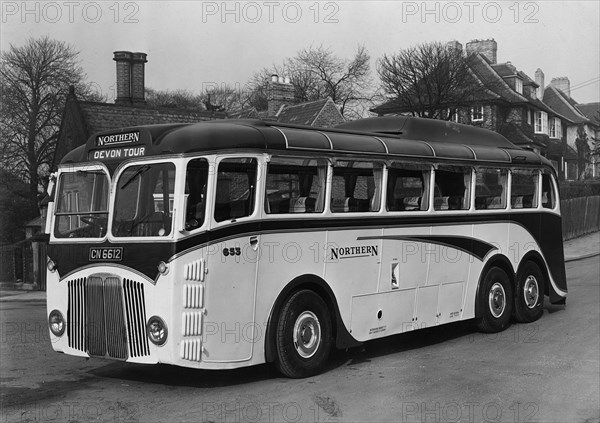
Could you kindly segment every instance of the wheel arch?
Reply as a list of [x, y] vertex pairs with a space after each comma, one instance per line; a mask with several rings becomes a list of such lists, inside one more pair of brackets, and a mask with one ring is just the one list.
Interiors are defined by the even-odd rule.
[[475, 298], [475, 317], [480, 319], [481, 315], [479, 296], [479, 293], [481, 285], [483, 281], [489, 270], [493, 267], [498, 267], [505, 271], [510, 279], [511, 284], [515, 289], [516, 279], [516, 275], [514, 271], [513, 267], [509, 259], [505, 255], [501, 254], [496, 254], [490, 258], [484, 266], [480, 274], [478, 281]]
[[325, 302], [329, 310], [333, 324], [333, 335], [336, 343], [336, 347], [340, 349], [353, 347], [363, 344], [353, 338], [344, 325], [335, 296], [329, 285], [321, 277], [311, 274], [307, 274], [296, 277], [285, 286], [279, 294], [273, 305], [269, 314], [265, 339], [265, 358], [266, 362], [273, 362], [276, 358], [277, 353], [275, 344], [276, 324], [276, 320], [286, 299], [295, 292], [304, 289], [311, 290], [320, 296]]

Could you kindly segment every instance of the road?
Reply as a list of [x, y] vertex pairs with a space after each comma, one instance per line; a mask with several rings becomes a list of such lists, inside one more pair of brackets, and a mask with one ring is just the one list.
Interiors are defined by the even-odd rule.
[[95, 359], [87, 360], [56, 353], [52, 350], [46, 328], [46, 311], [44, 302], [0, 302], [2, 327], [1, 360], [1, 422], [173, 422], [196, 421], [227, 422], [256, 421], [269, 422], [374, 421], [415, 422], [600, 422], [600, 317], [599, 260], [595, 257], [568, 263], [569, 299], [566, 307], [546, 305], [543, 317], [530, 325], [514, 325], [502, 334], [488, 335], [477, 333], [468, 322], [393, 337], [367, 344], [364, 349], [336, 352], [326, 373], [304, 380], [284, 379], [268, 365], [232, 371], [200, 371], [168, 366], [147, 366]]

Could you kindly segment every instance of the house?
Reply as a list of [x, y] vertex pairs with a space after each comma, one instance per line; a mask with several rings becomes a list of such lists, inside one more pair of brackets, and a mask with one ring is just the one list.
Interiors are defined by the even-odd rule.
[[[514, 144], [537, 152], [552, 160], [560, 174], [564, 163], [576, 161], [576, 153], [565, 143], [566, 129], [573, 123], [570, 119], [551, 108], [543, 101], [539, 89], [544, 77], [541, 71], [537, 72], [535, 81], [510, 62], [497, 63], [497, 44], [494, 39], [474, 40], [466, 44], [464, 52], [469, 59], [470, 79], [477, 88], [465, 106], [455, 107], [449, 105], [445, 115], [448, 119], [458, 122], [486, 128], [497, 132], [503, 135]], [[381, 116], [393, 114], [406, 114], [412, 112], [409, 108], [403, 107], [391, 100], [371, 110]], [[448, 47], [463, 51], [462, 44], [456, 41], [448, 42]]]
[[250, 117], [258, 117], [266, 120], [275, 121], [288, 124], [293, 124], [323, 127], [332, 127], [345, 122], [344, 118], [335, 104], [330, 97], [313, 101], [303, 102], [298, 102], [295, 95], [295, 88], [288, 78], [283, 78], [273, 74], [267, 84], [266, 90], [268, 107], [266, 111], [256, 112], [255, 109], [245, 112]]
[[102, 131], [130, 126], [166, 123], [192, 123], [202, 121], [226, 118], [227, 114], [223, 112], [181, 109], [165, 107], [149, 107], [145, 100], [145, 70], [144, 66], [147, 61], [146, 53], [134, 53], [123, 51], [116, 51], [113, 59], [116, 63], [116, 101], [111, 103], [83, 101], [77, 98], [75, 91], [71, 89], [66, 101], [52, 168], [56, 169], [64, 155], [73, 149], [85, 143], [90, 135]]
[[[600, 103], [579, 104], [571, 97], [570, 80], [566, 77], [561, 77], [557, 78], [553, 78], [549, 86], [543, 90], [543, 100], [547, 104], [554, 110], [568, 118], [571, 123], [566, 130], [566, 142], [568, 146], [574, 150], [577, 159], [578, 154], [576, 142], [578, 136], [578, 132], [583, 131], [587, 136], [589, 149], [594, 150], [594, 140], [599, 140], [600, 132]], [[569, 179], [577, 179], [579, 173], [587, 177], [600, 177], [600, 157], [593, 155], [587, 159], [589, 163], [575, 163], [566, 172]], [[586, 169], [579, 169], [582, 165]]]
[[114, 103], [81, 101], [72, 87], [66, 102], [53, 163], [54, 171], [63, 157], [71, 150], [85, 143], [89, 136], [97, 132], [130, 126], [166, 123], [191, 123], [210, 120], [232, 118], [240, 119], [244, 118], [273, 120], [285, 123], [300, 124], [315, 126], [333, 126], [346, 121], [330, 98], [304, 103], [298, 103], [295, 98], [293, 84], [287, 79], [280, 78], [275, 75], [267, 85], [268, 111], [258, 111], [253, 107], [233, 113], [213, 110], [194, 110], [165, 107], [150, 107], [145, 102], [145, 65], [147, 58], [146, 53], [134, 53], [126, 51], [116, 51], [113, 58], [116, 63], [116, 99]]

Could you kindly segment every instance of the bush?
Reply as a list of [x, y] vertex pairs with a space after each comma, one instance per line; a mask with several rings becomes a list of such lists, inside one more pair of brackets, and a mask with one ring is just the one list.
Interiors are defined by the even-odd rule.
[[594, 179], [595, 180], [573, 181], [563, 181], [559, 183], [561, 199], [566, 199], [582, 197], [595, 196], [600, 195], [600, 180]]

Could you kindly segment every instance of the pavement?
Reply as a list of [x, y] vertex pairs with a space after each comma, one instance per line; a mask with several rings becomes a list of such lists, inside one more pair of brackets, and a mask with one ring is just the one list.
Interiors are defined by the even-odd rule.
[[[600, 255], [600, 232], [596, 232], [566, 241], [563, 243], [565, 259], [565, 262], [570, 262]], [[46, 301], [46, 292], [42, 291], [32, 290], [30, 284], [2, 283], [0, 285], [0, 303], [16, 301]]]

